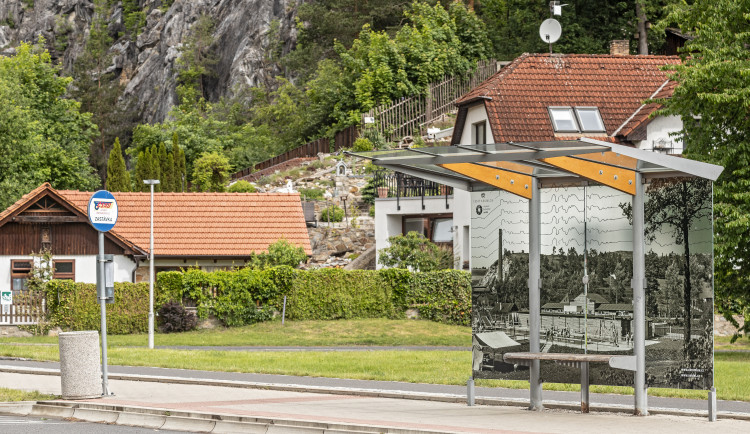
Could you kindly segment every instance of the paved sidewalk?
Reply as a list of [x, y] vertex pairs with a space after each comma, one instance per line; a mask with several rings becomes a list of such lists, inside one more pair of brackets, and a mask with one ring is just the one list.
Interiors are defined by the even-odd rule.
[[[109, 385], [116, 395], [106, 398], [68, 402], [56, 402], [38, 408], [35, 414], [140, 426], [196, 432], [263, 432], [313, 432], [470, 433], [520, 433], [543, 432], [568, 433], [612, 433], [657, 432], [661, 434], [717, 431], [723, 434], [750, 432], [750, 421], [720, 418], [716, 423], [708, 422], [706, 418], [665, 415], [637, 417], [621, 413], [592, 413], [586, 415], [566, 410], [546, 410], [542, 412], [532, 412], [516, 406], [492, 406], [480, 405], [469, 408], [466, 404], [420, 400], [383, 398], [232, 387], [112, 380]], [[0, 373], [0, 386], [60, 394], [60, 380], [58, 376], [9, 373]], [[9, 412], [8, 408], [0, 407], [0, 412]]]

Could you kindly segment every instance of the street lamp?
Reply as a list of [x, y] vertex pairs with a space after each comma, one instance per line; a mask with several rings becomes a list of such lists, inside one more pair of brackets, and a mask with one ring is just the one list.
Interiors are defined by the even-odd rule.
[[154, 288], [154, 237], [153, 233], [154, 221], [154, 204], [153, 200], [154, 196], [154, 186], [161, 182], [157, 179], [150, 179], [142, 181], [150, 187], [150, 224], [149, 267], [149, 305], [148, 328], [148, 345], [149, 349], [154, 349]]

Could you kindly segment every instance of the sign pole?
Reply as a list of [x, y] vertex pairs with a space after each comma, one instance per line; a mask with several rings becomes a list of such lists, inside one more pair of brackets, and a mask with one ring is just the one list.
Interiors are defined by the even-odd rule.
[[99, 297], [101, 312], [101, 331], [102, 335], [101, 339], [102, 357], [102, 380], [103, 396], [109, 396], [110, 394], [108, 387], [107, 344], [106, 300], [104, 262], [105, 262], [104, 253], [104, 233], [100, 231], [98, 234], [99, 254], [97, 258], [97, 265], [99, 269], [97, 283], [97, 290]]
[[108, 387], [107, 342], [106, 303], [108, 299], [105, 267], [104, 233], [109, 231], [115, 226], [118, 215], [118, 209], [116, 200], [112, 194], [105, 190], [99, 190], [93, 194], [89, 200], [87, 212], [89, 220], [92, 225], [98, 232], [98, 240], [99, 252], [96, 265], [97, 273], [97, 294], [99, 299], [101, 312], [101, 346], [102, 368], [102, 384], [103, 396], [107, 396], [111, 395]]

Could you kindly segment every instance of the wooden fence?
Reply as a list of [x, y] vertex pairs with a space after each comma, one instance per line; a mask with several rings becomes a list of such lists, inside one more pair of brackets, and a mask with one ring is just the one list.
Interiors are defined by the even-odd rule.
[[0, 307], [0, 325], [30, 325], [38, 323], [45, 315], [46, 306], [44, 294], [40, 292], [24, 291], [13, 291], [13, 304]]
[[390, 141], [397, 141], [406, 136], [413, 136], [422, 133], [430, 122], [453, 110], [455, 101], [498, 71], [498, 64], [497, 60], [479, 61], [476, 70], [469, 76], [446, 76], [442, 81], [430, 84], [425, 94], [402, 98], [374, 108], [368, 112], [363, 114], [363, 125], [365, 118], [372, 118], [374, 122], [374, 127]]
[[344, 148], [350, 148], [355, 140], [359, 137], [359, 131], [357, 126], [351, 126], [337, 133], [334, 138], [334, 144], [332, 149], [328, 138], [321, 138], [305, 144], [257, 164], [253, 167], [247, 168], [237, 172], [232, 175], [232, 180], [240, 179], [249, 175], [254, 172], [269, 168], [296, 158], [315, 157], [319, 153], [325, 153], [334, 152]]

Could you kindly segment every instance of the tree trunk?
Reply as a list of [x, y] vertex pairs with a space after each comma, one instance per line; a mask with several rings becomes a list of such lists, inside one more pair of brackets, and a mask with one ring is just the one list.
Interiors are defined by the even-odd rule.
[[638, 55], [648, 55], [647, 31], [646, 27], [647, 19], [642, 1], [643, 0], [637, 0], [636, 3], [637, 27], [638, 35]]

